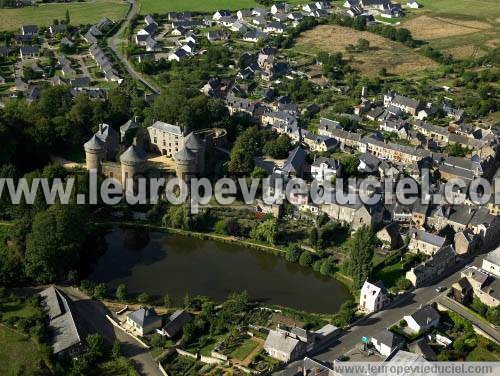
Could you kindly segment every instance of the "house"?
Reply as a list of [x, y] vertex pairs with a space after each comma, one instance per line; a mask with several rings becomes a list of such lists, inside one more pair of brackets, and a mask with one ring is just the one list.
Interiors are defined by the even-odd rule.
[[207, 39], [210, 41], [214, 41], [225, 40], [229, 39], [229, 35], [226, 31], [222, 30], [211, 30], [213, 31], [208, 31], [206, 34]]
[[325, 213], [333, 220], [345, 223], [345, 224], [351, 226], [352, 231], [355, 231], [363, 226], [366, 226], [372, 229], [377, 227], [382, 221], [383, 213], [382, 206], [380, 203], [373, 205], [365, 205], [361, 200], [359, 194], [355, 194], [353, 203], [349, 201], [340, 203], [337, 197], [337, 193], [340, 193], [345, 200], [348, 199], [340, 192], [336, 192], [331, 194], [327, 194], [325, 198], [325, 203], [320, 208], [321, 212]]
[[466, 278], [472, 287], [474, 295], [484, 304], [490, 307], [498, 307], [500, 304], [500, 279], [494, 275], [474, 266], [470, 266], [461, 273], [461, 276]]
[[99, 22], [94, 26], [101, 31], [105, 30], [110, 27], [115, 23], [109, 19], [110, 18], [104, 17], [99, 20]]
[[328, 342], [334, 338], [340, 333], [340, 329], [337, 327], [331, 324], [327, 324], [325, 325], [319, 329], [313, 332], [314, 336], [314, 341], [319, 344], [323, 344]]
[[157, 23], [151, 15], [146, 15], [144, 19], [144, 21], [146, 24], [147, 25], [154, 24], [152, 23], [157, 24]]
[[413, 353], [419, 355], [428, 361], [434, 361], [438, 358], [436, 354], [429, 344], [427, 338], [423, 337], [408, 345], [409, 350]]
[[400, 109], [404, 112], [413, 116], [417, 115], [418, 110], [420, 106], [420, 102], [417, 100], [397, 94], [389, 92], [384, 95], [384, 106], [387, 107], [390, 105], [394, 106]]
[[213, 20], [218, 21], [224, 17], [229, 17], [231, 16], [231, 12], [228, 10], [219, 10], [215, 12], [212, 17]]
[[292, 12], [288, 15], [288, 19], [299, 22], [300, 21], [304, 18], [304, 15], [302, 13], [298, 12]]
[[450, 289], [451, 294], [455, 300], [462, 304], [467, 305], [472, 301], [473, 293], [473, 289], [471, 285], [466, 277], [461, 277], [457, 282], [453, 283]]
[[76, 73], [76, 71], [69, 65], [63, 65], [61, 69], [62, 75], [67, 78], [70, 77], [74, 76]]
[[25, 79], [21, 77], [16, 77], [15, 80], [15, 90], [20, 92], [24, 92], [28, 90], [29, 86]]
[[417, 288], [428, 284], [438, 279], [446, 273], [449, 269], [455, 265], [456, 259], [456, 253], [452, 245], [448, 245], [437, 251], [431, 258], [411, 269], [406, 274], [406, 278], [412, 282], [413, 286]]
[[480, 244], [480, 236], [476, 236], [471, 229], [466, 229], [466, 230], [458, 232], [454, 235], [454, 245], [457, 255], [465, 255], [470, 254], [474, 252], [479, 248]]
[[482, 268], [484, 270], [487, 272], [492, 274], [500, 278], [500, 247], [493, 251], [489, 252], [487, 256], [483, 259]]
[[319, 182], [325, 181], [326, 180], [330, 180], [334, 177], [339, 176], [341, 170], [341, 166], [339, 161], [332, 159], [324, 157], [318, 157], [311, 166], [311, 176]]
[[305, 150], [298, 146], [290, 152], [288, 157], [280, 171], [289, 176], [298, 177], [303, 177], [305, 171], [306, 163], [306, 158], [307, 154]]
[[147, 25], [136, 33], [139, 35], [147, 35], [151, 36], [155, 35], [158, 31], [158, 26], [156, 23], [152, 23]]
[[230, 26], [230, 30], [235, 32], [244, 33], [247, 31], [247, 27], [239, 20], [235, 22]]
[[360, 300], [359, 307], [361, 311], [368, 313], [372, 313], [381, 310], [389, 301], [388, 293], [383, 284], [382, 281], [373, 284], [367, 281], [365, 281], [360, 292]]
[[184, 310], [177, 310], [169, 317], [168, 322], [160, 331], [162, 335], [166, 336], [170, 338], [175, 337], [182, 330], [185, 325], [193, 320], [193, 318], [191, 314]]
[[275, 33], [280, 34], [284, 32], [284, 27], [280, 22], [276, 21], [270, 21], [272, 22], [268, 22], [264, 28], [263, 31], [267, 33]]
[[430, 256], [434, 254], [445, 245], [446, 240], [445, 238], [428, 232], [424, 230], [413, 230], [410, 236], [411, 238], [408, 247], [409, 251], [415, 253], [423, 253]]
[[252, 10], [248, 9], [241, 9], [243, 10], [238, 10], [237, 14], [237, 18], [240, 20], [242, 20], [246, 18], [250, 18], [252, 15]]
[[318, 135], [308, 132], [304, 130], [303, 133], [303, 140], [306, 145], [313, 151], [322, 152], [329, 152], [334, 150], [339, 147], [339, 142], [335, 139], [330, 137]]
[[432, 328], [436, 328], [439, 324], [440, 316], [436, 309], [430, 305], [426, 305], [415, 312], [413, 314], [404, 316], [404, 319], [408, 325], [408, 329], [415, 333], [422, 333], [427, 331]]
[[73, 79], [70, 80], [69, 83], [72, 88], [86, 88], [91, 86], [91, 81], [90, 77], [86, 76], [80, 76], [82, 77], [77, 77]]
[[24, 25], [22, 26], [21, 27], [21, 35], [34, 36], [38, 34], [38, 27], [35, 25]]
[[406, 6], [407, 4], [407, 8], [416, 9], [417, 9], [421, 6], [416, 2], [418, 1], [412, 0], [408, 0]]
[[75, 43], [66, 37], [63, 37], [60, 42], [61, 45], [70, 48], [74, 47]]
[[52, 36], [59, 33], [64, 33], [67, 29], [67, 25], [65, 24], [59, 24], [55, 25], [51, 25], [49, 28], [49, 31]]
[[316, 4], [314, 3], [307, 3], [309, 4], [305, 4], [302, 6], [302, 10], [305, 12], [310, 13], [317, 9]]
[[179, 62], [189, 57], [190, 56], [188, 52], [181, 48], [180, 48], [175, 51], [169, 54], [167, 58], [168, 61], [175, 61]]
[[276, 3], [271, 6], [271, 12], [273, 15], [279, 13], [288, 13], [289, 9], [289, 5], [286, 3]]
[[396, 249], [402, 247], [404, 243], [401, 233], [401, 226], [396, 222], [392, 222], [380, 230], [376, 233], [376, 237], [384, 243], [388, 245], [390, 249]]
[[80, 325], [75, 310], [74, 312], [73, 303], [61, 290], [52, 285], [39, 293], [42, 299], [41, 306], [48, 317], [50, 333], [50, 341], [54, 355], [59, 356], [65, 356], [76, 357], [84, 351], [83, 341], [85, 334]]
[[133, 328], [142, 336], [151, 332], [157, 329], [161, 328], [162, 320], [156, 313], [155, 308], [148, 308], [144, 307], [129, 313], [126, 320], [127, 324]]
[[161, 44], [153, 38], [152, 37], [148, 37], [145, 42], [146, 51], [149, 52], [153, 52], [157, 51], [161, 49]]
[[387, 329], [383, 329], [383, 330], [374, 335], [370, 340], [370, 342], [377, 351], [382, 355], [388, 357], [395, 352], [404, 346], [405, 342], [404, 338], [392, 332]]
[[257, 43], [261, 40], [265, 40], [269, 37], [268, 36], [267, 34], [259, 30], [249, 30], [244, 34], [243, 39], [245, 41]]
[[307, 344], [299, 339], [293, 333], [289, 332], [274, 330], [270, 330], [265, 342], [264, 347], [265, 350], [270, 356], [283, 362], [287, 362], [303, 357], [306, 351]]
[[40, 49], [40, 47], [36, 45], [32, 45], [34, 46], [21, 46], [20, 49], [20, 55], [21, 59], [34, 58], [39, 57]]

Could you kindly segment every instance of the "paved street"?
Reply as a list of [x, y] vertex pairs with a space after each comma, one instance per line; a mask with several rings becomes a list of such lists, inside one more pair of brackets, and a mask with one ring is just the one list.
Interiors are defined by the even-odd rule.
[[[446, 292], [439, 293], [435, 290], [439, 286], [450, 287], [459, 277], [460, 273], [466, 265], [461, 265], [450, 271], [451, 275], [432, 285], [416, 289], [388, 308], [376, 313], [369, 317], [359, 322], [354, 326], [345, 332], [327, 348], [322, 350], [317, 354], [312, 354], [312, 357], [324, 362], [332, 362], [340, 356], [356, 346], [361, 344], [361, 338], [364, 336], [370, 337], [382, 330], [389, 327], [398, 322], [406, 315], [412, 313], [422, 306], [429, 303], [440, 299], [445, 296]], [[289, 364], [284, 370], [276, 374], [286, 375], [295, 370], [301, 362], [297, 361]], [[466, 264], [471, 265], [480, 266], [486, 254], [476, 256], [475, 260]]]
[[120, 36], [124, 33], [126, 28], [130, 25], [131, 20], [136, 16], [137, 12], [137, 4], [135, 0], [128, 0], [131, 5], [129, 12], [126, 19], [125, 19], [120, 28], [114, 35], [108, 38], [107, 42], [109, 47], [113, 50], [117, 57], [125, 67], [130, 75], [137, 80], [141, 82], [153, 92], [156, 94], [160, 94], [160, 90], [158, 89], [143, 77], [140, 73], [136, 71], [132, 65], [128, 60], [127, 57], [122, 54], [120, 46], [120, 42], [122, 42]]
[[112, 325], [105, 316], [110, 313], [105, 306], [101, 303], [88, 297], [77, 289], [70, 287], [59, 287], [74, 301], [74, 307], [78, 316], [84, 323], [90, 332], [99, 332], [108, 342], [113, 343], [117, 338], [121, 343], [122, 353], [130, 360], [141, 375], [150, 376], [162, 376], [156, 363], [152, 358], [151, 353], [130, 336], [126, 334]]

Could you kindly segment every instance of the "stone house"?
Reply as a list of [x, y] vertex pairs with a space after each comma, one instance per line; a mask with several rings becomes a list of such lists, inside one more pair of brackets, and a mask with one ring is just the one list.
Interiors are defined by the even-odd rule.
[[355, 197], [355, 201], [353, 204], [349, 203], [339, 203], [335, 193], [330, 195], [326, 195], [324, 204], [321, 205], [320, 210], [334, 220], [342, 222], [348, 225], [355, 231], [363, 226], [367, 226], [371, 229], [378, 227], [382, 222], [383, 212], [382, 207], [379, 203], [370, 206], [363, 204], [358, 194]]
[[475, 296], [484, 304], [490, 307], [497, 307], [500, 303], [500, 279], [493, 275], [488, 273], [484, 270], [471, 265], [461, 273], [461, 276], [466, 278], [472, 287]]
[[456, 259], [456, 253], [452, 245], [448, 245], [439, 250], [429, 259], [413, 268], [406, 273], [406, 279], [410, 280], [414, 287], [418, 288], [419, 287], [424, 286], [438, 279], [452, 267], [455, 265]]
[[475, 235], [471, 229], [466, 229], [466, 230], [459, 232], [454, 235], [454, 247], [458, 255], [463, 255], [470, 254], [474, 252], [479, 248], [480, 244], [480, 237]]
[[483, 259], [482, 267], [485, 271], [494, 275], [497, 277], [500, 277], [500, 247], [498, 248], [497, 248], [493, 251], [489, 252], [485, 259]]
[[411, 232], [410, 238], [410, 242], [408, 246], [410, 252], [417, 253], [423, 253], [427, 255], [431, 256], [444, 246], [446, 239], [443, 237], [427, 232], [423, 230], [415, 230]]
[[317, 180], [319, 183], [326, 180], [330, 180], [334, 177], [338, 176], [340, 174], [341, 168], [339, 161], [331, 159], [324, 157], [318, 157], [311, 166], [311, 174], [312, 178]]
[[270, 330], [265, 342], [264, 347], [265, 350], [270, 356], [283, 362], [288, 362], [303, 357], [307, 348], [307, 343], [300, 340], [297, 335], [290, 332], [275, 330]]
[[383, 228], [376, 233], [377, 238], [387, 245], [389, 245], [390, 249], [396, 249], [401, 247], [404, 243], [401, 233], [401, 226], [397, 222], [393, 222]]
[[188, 323], [194, 319], [191, 314], [184, 310], [177, 310], [170, 316], [166, 325], [161, 328], [160, 332], [161, 334], [170, 338], [174, 337], [181, 332], [184, 326]]

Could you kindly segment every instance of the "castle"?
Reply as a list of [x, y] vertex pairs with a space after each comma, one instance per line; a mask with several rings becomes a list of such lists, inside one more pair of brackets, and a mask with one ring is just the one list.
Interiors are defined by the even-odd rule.
[[[174, 175], [186, 181], [192, 177], [201, 176], [206, 173], [206, 160], [207, 152], [218, 146], [222, 146], [226, 139], [226, 130], [216, 128], [190, 132], [185, 127], [157, 121], [145, 130], [134, 120], [129, 120], [117, 131], [107, 124], [100, 124], [98, 130], [84, 146], [86, 158], [86, 169], [91, 170], [96, 170], [101, 176], [118, 179], [126, 190], [134, 191], [135, 187], [126, 186], [127, 179], [131, 178], [135, 180], [140, 177], [169, 177]], [[173, 161], [174, 168], [171, 164], [152, 162], [157, 156], [163, 156]]]

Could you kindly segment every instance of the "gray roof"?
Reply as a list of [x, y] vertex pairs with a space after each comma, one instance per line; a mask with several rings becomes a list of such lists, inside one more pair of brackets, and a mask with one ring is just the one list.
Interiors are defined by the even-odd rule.
[[486, 255], [486, 260], [496, 265], [500, 265], [500, 247], [493, 251], [489, 252], [487, 256]]
[[426, 339], [427, 338], [422, 338], [409, 345], [410, 350], [415, 353], [418, 354], [422, 355], [426, 360], [435, 360], [436, 358], [436, 354], [432, 348], [429, 345]]
[[198, 150], [202, 150], [204, 147], [204, 143], [200, 136], [192, 132], [186, 137], [185, 141], [184, 146], [189, 149], [194, 151]]
[[432, 234], [423, 230], [416, 230], [415, 235], [417, 240], [439, 247], [443, 246], [446, 240], [445, 238], [434, 234]]
[[171, 124], [160, 121], [156, 121], [150, 128], [158, 129], [158, 130], [169, 133], [177, 135], [182, 135], [184, 134], [183, 127], [176, 125]]
[[139, 128], [139, 124], [134, 121], [136, 120], [130, 119], [132, 120], [128, 120], [124, 125], [120, 126], [120, 132], [125, 133], [129, 130], [131, 129], [135, 129]]
[[71, 302], [63, 293], [53, 286], [51, 286], [41, 292], [40, 295], [43, 299], [42, 304], [49, 317], [49, 326], [51, 330], [52, 338], [51, 340], [54, 354], [57, 354], [81, 342], [81, 336], [71, 309]]
[[146, 308], [144, 307], [139, 309], [128, 314], [128, 318], [135, 322], [138, 326], [143, 327], [147, 326], [149, 323], [157, 321], [157, 320], [161, 318], [156, 314], [156, 311], [152, 308]]
[[185, 147], [180, 150], [174, 155], [174, 160], [177, 161], [193, 161], [197, 159], [196, 155], [189, 149]]
[[94, 151], [100, 151], [105, 149], [105, 144], [100, 138], [95, 135], [88, 141], [84, 145], [85, 150]]
[[412, 314], [410, 315], [420, 327], [423, 327], [429, 325], [427, 324], [433, 321], [438, 320], [439, 320], [440, 316], [438, 312], [431, 306], [430, 305], [426, 305]]
[[293, 338], [286, 334], [275, 330], [270, 330], [265, 342], [265, 348], [270, 348], [289, 354], [291, 354], [300, 342], [297, 338]]
[[334, 159], [332, 159], [324, 157], [319, 157], [313, 162], [312, 166], [319, 166], [324, 163], [325, 164], [330, 168], [334, 168], [336, 169], [340, 167], [340, 162]]
[[379, 332], [372, 337], [372, 339], [374, 339], [380, 344], [384, 344], [392, 349], [393, 349], [405, 342], [404, 338], [392, 332], [387, 329], [383, 329], [383, 330]]
[[177, 310], [169, 317], [169, 321], [163, 328], [169, 337], [173, 337], [181, 331], [185, 324], [192, 320], [192, 316], [187, 311], [183, 310]]
[[297, 147], [290, 152], [289, 156], [285, 162], [282, 170], [289, 173], [294, 172], [296, 173], [300, 171], [304, 164], [306, 160], [307, 153], [301, 147]]
[[397, 94], [396, 94], [392, 101], [392, 103], [400, 104], [401, 105], [412, 108], [417, 108], [419, 105], [419, 101], [414, 99]]
[[120, 162], [131, 163], [140, 163], [145, 162], [147, 158], [146, 154], [142, 149], [135, 145], [131, 145], [120, 157]]

